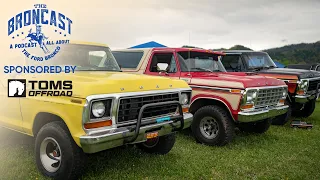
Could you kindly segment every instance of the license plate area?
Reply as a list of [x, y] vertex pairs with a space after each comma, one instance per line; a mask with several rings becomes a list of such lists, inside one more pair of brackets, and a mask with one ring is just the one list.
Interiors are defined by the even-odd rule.
[[159, 134], [158, 131], [154, 131], [156, 132], [150, 132], [146, 134], [146, 138], [148, 139], [152, 139], [158, 137]]

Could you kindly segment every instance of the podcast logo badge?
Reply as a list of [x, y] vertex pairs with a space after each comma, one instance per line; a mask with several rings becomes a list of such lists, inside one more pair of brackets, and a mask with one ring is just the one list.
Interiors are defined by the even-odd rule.
[[[10, 49], [18, 49], [28, 58], [35, 61], [45, 61], [51, 59], [56, 56], [59, 52], [62, 44], [68, 44], [71, 33], [72, 27], [72, 20], [62, 13], [52, 10], [48, 9], [46, 4], [35, 4], [33, 9], [28, 10], [19, 13], [14, 16], [8, 20], [8, 36], [12, 39], [13, 43], [10, 44]], [[36, 49], [41, 51], [32, 51], [32, 49]]]

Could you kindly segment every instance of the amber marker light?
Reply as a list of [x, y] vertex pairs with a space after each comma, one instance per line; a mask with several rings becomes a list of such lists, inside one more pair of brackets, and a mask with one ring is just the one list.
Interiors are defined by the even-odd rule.
[[189, 107], [183, 107], [182, 109], [183, 113], [188, 113], [189, 111]]
[[297, 94], [300, 95], [304, 95], [305, 93], [305, 91], [304, 90], [301, 90], [297, 91]]
[[87, 130], [88, 129], [98, 128], [107, 126], [111, 126], [112, 124], [112, 120], [106, 120], [104, 121], [95, 122], [85, 123], [84, 126]]
[[230, 92], [233, 93], [238, 94], [242, 93], [242, 90], [240, 89], [231, 89]]
[[285, 99], [280, 99], [279, 102], [279, 104], [285, 104]]
[[254, 105], [252, 104], [245, 104], [247, 105], [243, 105], [242, 104], [241, 109], [250, 109], [254, 107]]

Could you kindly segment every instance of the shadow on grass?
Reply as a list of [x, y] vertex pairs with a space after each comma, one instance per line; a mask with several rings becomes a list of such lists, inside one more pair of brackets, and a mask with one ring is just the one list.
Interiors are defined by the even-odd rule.
[[9, 147], [24, 147], [27, 149], [31, 148], [29, 149], [32, 151], [33, 151], [34, 143], [34, 138], [30, 136], [23, 134], [20, 133], [15, 131], [9, 130], [5, 128], [0, 127], [0, 148]]

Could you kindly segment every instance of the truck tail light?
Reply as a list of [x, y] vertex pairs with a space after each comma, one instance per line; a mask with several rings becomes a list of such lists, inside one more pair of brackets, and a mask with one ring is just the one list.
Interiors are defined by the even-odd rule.
[[104, 121], [95, 122], [85, 123], [84, 126], [86, 129], [89, 129], [103, 127], [107, 126], [111, 126], [112, 124], [112, 120], [106, 120]]

